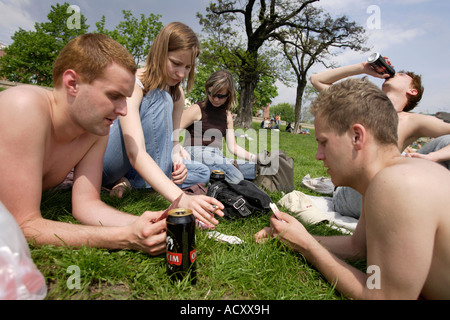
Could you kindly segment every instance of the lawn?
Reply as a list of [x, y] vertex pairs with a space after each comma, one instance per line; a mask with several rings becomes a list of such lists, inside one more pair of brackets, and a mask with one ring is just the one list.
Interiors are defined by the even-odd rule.
[[[302, 256], [276, 240], [261, 244], [254, 242], [254, 234], [269, 224], [269, 214], [230, 221], [223, 220], [215, 229], [223, 234], [237, 236], [246, 243], [239, 245], [232, 245], [209, 239], [206, 230], [197, 230], [197, 282], [194, 286], [186, 282], [171, 283], [166, 274], [165, 255], [151, 257], [141, 252], [127, 251], [115, 251], [83, 247], [79, 249], [74, 249], [64, 246], [35, 246], [30, 244], [33, 259], [47, 281], [48, 293], [46, 299], [53, 300], [109, 300], [113, 299], [126, 300], [314, 300], [337, 300], [344, 299]], [[285, 150], [289, 156], [294, 158], [295, 165], [294, 176], [296, 189], [309, 194], [318, 195], [300, 186], [301, 179], [307, 174], [316, 177], [326, 176], [322, 163], [315, 159], [316, 144], [313, 129], [310, 135], [294, 135], [284, 132], [282, 127], [279, 136], [280, 149]], [[133, 191], [127, 193], [123, 199], [111, 198], [106, 193], [102, 193], [103, 200], [110, 205], [124, 211], [138, 215], [147, 210], [163, 210], [171, 204], [156, 193], [145, 191]], [[43, 196], [41, 209], [45, 218], [72, 223], [77, 223], [71, 215], [71, 191], [59, 191], [52, 193], [47, 192]], [[323, 235], [338, 234], [326, 226], [307, 226], [311, 233]], [[275, 203], [284, 195], [280, 192], [269, 193]], [[81, 276], [74, 281], [72, 275], [74, 266]], [[238, 138], [239, 143], [248, 147], [250, 143], [242, 138]], [[254, 128], [259, 131], [259, 124], [254, 123]], [[361, 269], [365, 262], [359, 262]]]

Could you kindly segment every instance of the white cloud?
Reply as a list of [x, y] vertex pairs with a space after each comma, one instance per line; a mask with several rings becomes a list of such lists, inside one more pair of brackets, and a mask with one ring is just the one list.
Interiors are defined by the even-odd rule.
[[415, 28], [407, 30], [395, 26], [393, 27], [389, 27], [378, 30], [374, 30], [368, 31], [369, 39], [369, 43], [379, 50], [383, 51], [383, 50], [398, 46], [400, 46], [426, 34], [425, 30], [421, 28]]
[[24, 10], [22, 10], [22, 6], [27, 5], [31, 2], [28, 0], [17, 0], [19, 1], [2, 0], [0, 3], [0, 41], [10, 44], [12, 42], [10, 38], [14, 33], [16, 31], [20, 28], [27, 30], [30, 30], [34, 28], [35, 21], [33, 21], [30, 15]]
[[393, 3], [397, 5], [407, 5], [420, 4], [429, 2], [432, 0], [393, 0]]
[[358, 15], [362, 14], [366, 14], [367, 9], [369, 6], [374, 4], [374, 0], [338, 0], [340, 1], [332, 0], [319, 0], [321, 1], [314, 3], [314, 7], [315, 6], [321, 7], [327, 11], [333, 14], [338, 15], [347, 14], [345, 15], [354, 16], [356, 12]]

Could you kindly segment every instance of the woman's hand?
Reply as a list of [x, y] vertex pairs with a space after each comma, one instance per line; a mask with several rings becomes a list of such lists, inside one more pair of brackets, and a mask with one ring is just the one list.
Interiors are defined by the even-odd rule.
[[197, 219], [208, 226], [208, 227], [212, 229], [220, 222], [214, 217], [214, 213], [223, 218], [224, 214], [221, 210], [225, 208], [222, 203], [215, 198], [203, 195], [190, 195], [184, 194], [180, 200], [179, 206], [182, 208], [187, 208], [191, 210], [196, 218]]
[[184, 163], [182, 162], [178, 163], [173, 163], [174, 169], [172, 173], [172, 179], [175, 184], [179, 185], [183, 183], [186, 180], [187, 176], [187, 169]]

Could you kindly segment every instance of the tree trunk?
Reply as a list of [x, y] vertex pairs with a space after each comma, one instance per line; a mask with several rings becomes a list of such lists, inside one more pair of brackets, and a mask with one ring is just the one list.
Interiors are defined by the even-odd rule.
[[241, 128], [248, 129], [252, 127], [253, 107], [255, 101], [254, 94], [259, 78], [259, 74], [255, 71], [258, 64], [257, 57], [257, 49], [249, 54], [250, 59], [243, 62], [242, 71], [240, 78], [240, 85], [241, 89], [238, 108], [237, 115], [235, 122], [236, 126]]
[[300, 133], [297, 131], [301, 130], [301, 120], [302, 122], [301, 116], [302, 106], [303, 94], [306, 87], [307, 82], [303, 76], [301, 79], [298, 79], [298, 84], [296, 92], [295, 114], [295, 120], [294, 133]]

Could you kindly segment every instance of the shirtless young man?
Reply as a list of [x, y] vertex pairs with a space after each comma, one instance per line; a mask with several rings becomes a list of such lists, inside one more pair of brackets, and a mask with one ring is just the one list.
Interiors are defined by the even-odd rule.
[[[411, 72], [398, 72], [395, 76], [391, 78], [387, 75], [381, 75], [374, 71], [367, 61], [361, 63], [328, 70], [311, 76], [311, 82], [316, 89], [321, 92], [328, 88], [338, 81], [348, 77], [363, 74], [386, 80], [382, 86], [382, 90], [389, 98], [398, 114], [399, 123], [398, 126], [398, 147], [401, 152], [405, 150], [411, 143], [422, 137], [427, 137], [436, 138], [422, 148], [417, 152], [407, 153], [407, 156], [427, 159], [441, 164], [450, 169], [450, 124], [443, 121], [433, 116], [418, 114], [409, 112], [417, 106], [421, 99], [423, 94], [423, 88], [421, 82], [421, 77]], [[347, 188], [336, 188], [333, 196], [334, 210], [343, 215], [352, 217], [359, 218], [361, 211], [361, 195], [354, 190]]]
[[[374, 71], [368, 62], [364, 62], [356, 64], [328, 70], [311, 76], [310, 80], [313, 86], [320, 92], [328, 88], [338, 81], [347, 77], [364, 74], [379, 78], [386, 79], [382, 86], [382, 90], [388, 96], [398, 113], [399, 120], [398, 133], [398, 146], [400, 151], [404, 151], [411, 143], [421, 137], [428, 137], [435, 138], [450, 134], [450, 124], [433, 116], [412, 113], [408, 112], [415, 108], [422, 97], [423, 89], [420, 76], [410, 72], [398, 72], [395, 76], [391, 78], [387, 75], [381, 75]], [[450, 147], [436, 150], [434, 154], [429, 156], [428, 158], [437, 162], [442, 162], [450, 160]], [[421, 155], [411, 154], [411, 156], [424, 157]]]
[[[398, 117], [388, 97], [369, 81], [358, 79], [348, 79], [325, 90], [313, 104], [311, 110], [315, 118], [315, 133], [318, 144], [316, 159], [324, 162], [335, 186], [351, 186], [363, 195], [363, 212], [353, 235], [324, 237], [310, 235], [296, 218], [284, 213], [277, 214], [284, 222], [271, 217], [271, 228], [265, 228], [257, 234], [257, 239], [269, 235], [280, 238], [301, 254], [320, 271], [330, 283], [336, 283], [336, 289], [348, 298], [363, 299], [450, 299], [450, 246], [450, 210], [447, 199], [450, 192], [450, 172], [442, 166], [429, 161], [401, 156], [398, 147], [397, 135]], [[366, 257], [368, 269], [368, 275], [345, 263], [344, 259]], [[426, 189], [420, 185], [423, 180], [430, 181]]]
[[[23, 85], [8, 89], [0, 94], [0, 154], [2, 160], [0, 166], [0, 200], [13, 215], [28, 239], [40, 244], [47, 244], [77, 246], [87, 245], [93, 247], [140, 250], [156, 256], [165, 251], [165, 220], [155, 223], [151, 223], [162, 213], [145, 211], [140, 217], [118, 211], [102, 202], [100, 196], [103, 157], [107, 143], [110, 126], [119, 115], [127, 115], [126, 97], [131, 96], [134, 87], [136, 66], [132, 57], [123, 46], [105, 35], [97, 34], [85, 34], [74, 39], [62, 50], [55, 63], [53, 71], [54, 91], [33, 86]], [[73, 216], [84, 225], [64, 223], [43, 218], [40, 211], [41, 193], [61, 183], [73, 167], [75, 168], [72, 198]]]

